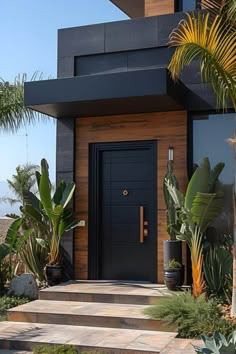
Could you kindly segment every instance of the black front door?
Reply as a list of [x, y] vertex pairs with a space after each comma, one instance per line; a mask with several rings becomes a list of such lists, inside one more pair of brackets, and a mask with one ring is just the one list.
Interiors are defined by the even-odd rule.
[[97, 205], [97, 209], [95, 215], [91, 215], [93, 219], [96, 218], [96, 230], [92, 230], [92, 233], [97, 232], [96, 240], [97, 264], [97, 276], [99, 279], [122, 280], [156, 281], [157, 256], [156, 237], [157, 230], [156, 221], [157, 207], [156, 203], [157, 197], [157, 167], [156, 142], [150, 141], [144, 141], [142, 142], [133, 142], [101, 144], [95, 144], [93, 151], [96, 151], [96, 157], [92, 159], [97, 167], [96, 170], [94, 183], [97, 183], [96, 196], [96, 200], [91, 201]]

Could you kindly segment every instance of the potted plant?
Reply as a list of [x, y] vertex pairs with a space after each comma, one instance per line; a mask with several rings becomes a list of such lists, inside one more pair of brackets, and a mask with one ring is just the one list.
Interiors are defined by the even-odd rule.
[[177, 287], [182, 285], [183, 283], [182, 278], [183, 280], [183, 271], [182, 264], [174, 259], [169, 259], [164, 268], [164, 280], [165, 284], [169, 290], [176, 290]]
[[168, 160], [167, 165], [167, 173], [166, 173], [163, 185], [163, 190], [164, 198], [166, 206], [166, 219], [167, 227], [166, 229], [170, 237], [170, 240], [165, 240], [163, 245], [164, 253], [164, 267], [166, 263], [167, 264], [170, 259], [174, 259], [182, 264], [182, 241], [178, 240], [176, 236], [178, 234], [181, 227], [181, 224], [178, 217], [177, 217], [175, 204], [173, 200], [167, 187], [167, 183], [174, 186], [178, 190], [178, 182], [176, 177], [173, 173], [173, 160]]
[[60, 250], [60, 242], [63, 235], [68, 231], [76, 227], [78, 223], [73, 213], [71, 203], [75, 189], [75, 184], [62, 181], [58, 184], [54, 194], [52, 194], [52, 189], [49, 177], [49, 168], [46, 159], [41, 159], [41, 173], [36, 172], [39, 195], [38, 199], [33, 193], [29, 192], [24, 193], [24, 198], [25, 202], [23, 210], [24, 215], [31, 221], [35, 228], [39, 228], [40, 234], [44, 233], [45, 237], [44, 238], [38, 237], [37, 241], [41, 246], [48, 249], [48, 261], [45, 268], [46, 276], [49, 285], [54, 285], [60, 282], [63, 278], [63, 273], [62, 256]]

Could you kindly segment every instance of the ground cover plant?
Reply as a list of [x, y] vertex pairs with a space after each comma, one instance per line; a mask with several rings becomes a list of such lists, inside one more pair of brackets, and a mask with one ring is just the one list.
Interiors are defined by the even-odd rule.
[[[75, 346], [71, 345], [40, 345], [33, 348], [33, 353], [36, 354], [89, 354], [89, 352], [80, 352]], [[95, 354], [103, 354], [100, 352], [95, 352]]]
[[28, 298], [19, 297], [11, 296], [3, 295], [5, 296], [0, 297], [0, 321], [2, 321], [6, 320], [7, 316], [7, 310], [14, 307], [21, 305], [30, 301]]
[[224, 308], [218, 304], [214, 299], [207, 300], [205, 294], [203, 294], [196, 298], [193, 297], [190, 291], [187, 291], [182, 293], [178, 293], [172, 296], [158, 300], [158, 304], [147, 309], [145, 313], [158, 320], [162, 320], [173, 326], [174, 324], [177, 328], [179, 338], [198, 338], [202, 335], [212, 336], [215, 331], [218, 331], [227, 336], [235, 330], [236, 330], [236, 323], [224, 316]]

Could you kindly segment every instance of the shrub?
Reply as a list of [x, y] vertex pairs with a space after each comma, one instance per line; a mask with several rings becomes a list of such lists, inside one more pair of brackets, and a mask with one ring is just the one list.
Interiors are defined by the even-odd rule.
[[174, 295], [169, 297], [158, 300], [158, 304], [147, 309], [145, 313], [156, 319], [166, 321], [170, 325], [175, 325], [178, 329], [178, 337], [183, 338], [197, 338], [203, 335], [211, 336], [216, 330], [227, 336], [236, 328], [236, 324], [234, 324], [230, 321], [224, 318], [221, 307], [212, 299], [206, 301], [204, 293], [197, 298], [192, 297], [191, 292], [185, 292], [178, 295]]
[[77, 354], [79, 353], [76, 347], [71, 345], [41, 345], [33, 348], [33, 353], [36, 354]]
[[6, 313], [8, 309], [21, 305], [30, 301], [28, 298], [19, 297], [11, 296], [2, 296], [4, 297], [0, 297], [0, 321], [2, 321], [6, 319]]

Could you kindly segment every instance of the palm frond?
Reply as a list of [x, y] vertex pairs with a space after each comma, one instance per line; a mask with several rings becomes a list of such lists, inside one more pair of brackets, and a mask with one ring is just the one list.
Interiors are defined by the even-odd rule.
[[[31, 110], [24, 106], [24, 84], [27, 79], [27, 74], [18, 75], [13, 83], [10, 83], [1, 78], [0, 79], [0, 129], [7, 131], [11, 131], [15, 132], [21, 127], [27, 124], [31, 124], [36, 122], [42, 119], [42, 115]], [[41, 76], [37, 72], [32, 76], [31, 81], [33, 81], [37, 79], [41, 80]]]
[[176, 29], [171, 33], [169, 44], [177, 47], [169, 65], [169, 69], [174, 80], [179, 78], [184, 66], [190, 65], [192, 61], [198, 59], [200, 63], [200, 70], [203, 82], [210, 82], [216, 97], [217, 108], [227, 109], [228, 100], [231, 99], [236, 111], [236, 49], [235, 32], [225, 31], [224, 23], [218, 14], [211, 23], [209, 13], [199, 13], [196, 15], [187, 14], [187, 19], [182, 21]]

